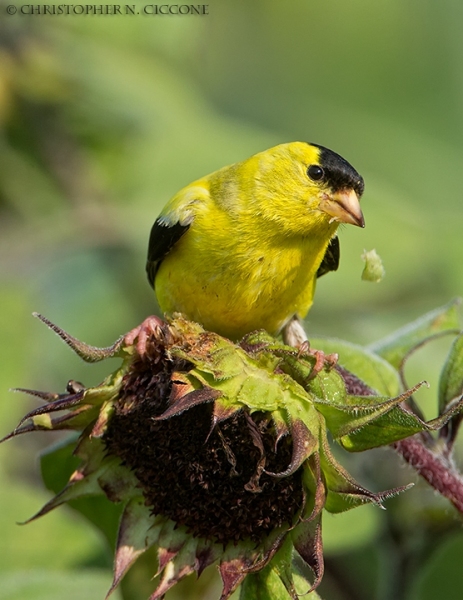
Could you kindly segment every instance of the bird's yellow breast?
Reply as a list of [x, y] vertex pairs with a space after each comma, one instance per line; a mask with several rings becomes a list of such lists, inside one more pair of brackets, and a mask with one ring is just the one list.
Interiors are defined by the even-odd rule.
[[251, 330], [263, 328], [275, 335], [293, 315], [305, 316], [311, 305], [315, 288], [316, 272], [330, 239], [330, 235], [285, 236], [277, 235], [265, 224], [255, 220], [243, 219], [223, 209], [216, 202], [207, 203], [196, 213], [193, 224], [161, 263], [155, 282], [155, 290], [161, 308], [165, 313], [180, 312], [209, 329], [232, 339], [238, 339]]

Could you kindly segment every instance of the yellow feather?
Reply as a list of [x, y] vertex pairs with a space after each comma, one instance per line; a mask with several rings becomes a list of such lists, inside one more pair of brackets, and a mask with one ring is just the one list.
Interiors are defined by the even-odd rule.
[[329, 181], [313, 182], [307, 174], [307, 166], [320, 164], [320, 147], [299, 142], [277, 146], [234, 165], [222, 169], [190, 184], [175, 195], [161, 213], [157, 223], [190, 225], [189, 229], [174, 245], [163, 259], [155, 279], [155, 290], [161, 309], [166, 313], [180, 312], [190, 319], [199, 322], [207, 329], [215, 331], [232, 339], [238, 339], [251, 330], [263, 328], [275, 335], [295, 315], [304, 317], [312, 304], [317, 270], [339, 223], [319, 205], [332, 193]]

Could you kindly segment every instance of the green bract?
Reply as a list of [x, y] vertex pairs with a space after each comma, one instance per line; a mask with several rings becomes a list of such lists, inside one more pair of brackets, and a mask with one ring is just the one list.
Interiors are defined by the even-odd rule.
[[[156, 550], [160, 580], [150, 600], [162, 597], [168, 589], [192, 572], [201, 573], [208, 565], [217, 564], [223, 581], [222, 600], [226, 600], [241, 583], [241, 598], [294, 599], [315, 589], [323, 576], [321, 524], [323, 508], [335, 514], [369, 502], [381, 506], [386, 498], [406, 488], [398, 488], [375, 494], [360, 486], [336, 460], [329, 446], [328, 435], [349, 451], [356, 452], [396, 442], [416, 433], [443, 428], [447, 437], [454, 439], [460, 420], [463, 373], [461, 369], [462, 337], [457, 337], [443, 371], [439, 390], [441, 415], [429, 423], [422, 421], [406, 403], [421, 383], [405, 391], [397, 368], [415, 345], [453, 325], [451, 307], [433, 315], [369, 350], [336, 340], [316, 340], [316, 347], [339, 354], [338, 365], [331, 354], [324, 359], [320, 352], [286, 346], [259, 330], [236, 344], [180, 317], [160, 324], [141, 355], [121, 339], [108, 349], [98, 349], [82, 344], [43, 318], [79, 355], [90, 362], [118, 355], [123, 364], [99, 386], [88, 388], [71, 380], [64, 395], [29, 391], [47, 402], [41, 407], [27, 414], [10, 436], [37, 430], [77, 430], [81, 434], [72, 446], [79, 463], [65, 486], [34, 518], [66, 502], [99, 495], [122, 508], [115, 552], [113, 591], [132, 564], [151, 547]], [[298, 556], [313, 570], [313, 583], [307, 583], [292, 561]], [[45, 478], [50, 480], [47, 465], [62, 456], [63, 448], [43, 459]], [[98, 523], [98, 498], [92, 508], [79, 509]], [[98, 524], [109, 535], [113, 521], [108, 518]]]

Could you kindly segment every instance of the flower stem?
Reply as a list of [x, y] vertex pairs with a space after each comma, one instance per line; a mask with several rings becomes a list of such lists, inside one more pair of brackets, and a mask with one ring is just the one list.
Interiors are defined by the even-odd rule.
[[432, 487], [445, 497], [449, 499], [458, 511], [463, 514], [463, 482], [462, 478], [450, 461], [440, 456], [428, 448], [421, 442], [417, 436], [414, 436], [395, 443], [391, 445]]

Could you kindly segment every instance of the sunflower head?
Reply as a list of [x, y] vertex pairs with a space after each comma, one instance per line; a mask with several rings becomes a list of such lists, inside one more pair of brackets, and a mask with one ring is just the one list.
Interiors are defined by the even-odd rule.
[[[315, 589], [323, 576], [321, 523], [323, 509], [338, 513], [369, 502], [381, 506], [385, 499], [405, 488], [373, 493], [358, 484], [334, 458], [328, 442], [328, 433], [350, 452], [388, 444], [429, 427], [402, 404], [417, 387], [386, 397], [332, 360], [320, 361], [320, 353], [285, 346], [264, 332], [254, 332], [236, 344], [178, 316], [162, 324], [148, 340], [143, 355], [119, 339], [111, 348], [99, 349], [85, 345], [40, 317], [85, 360], [93, 361], [119, 355], [123, 363], [98, 386], [88, 388], [72, 380], [63, 395], [25, 390], [45, 400], [45, 404], [27, 414], [9, 437], [37, 430], [78, 430], [79, 436], [74, 453], [81, 461], [65, 488], [44, 506], [34, 518], [43, 515], [59, 505], [83, 496], [103, 494], [112, 502], [124, 504], [115, 551], [113, 591], [132, 564], [152, 546], [157, 550], [159, 583], [150, 600], [163, 597], [167, 590], [193, 571], [198, 574], [215, 562], [223, 580], [222, 600], [226, 600], [241, 583], [244, 598], [253, 598], [264, 589], [275, 598], [295, 598]], [[310, 582], [306, 582], [295, 565], [304, 562], [314, 572]]]

